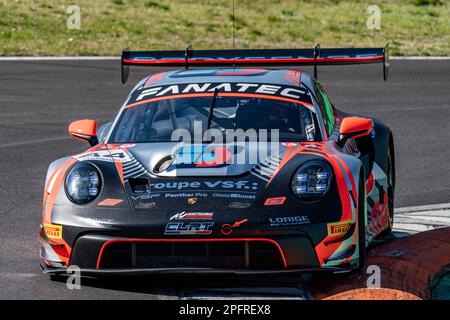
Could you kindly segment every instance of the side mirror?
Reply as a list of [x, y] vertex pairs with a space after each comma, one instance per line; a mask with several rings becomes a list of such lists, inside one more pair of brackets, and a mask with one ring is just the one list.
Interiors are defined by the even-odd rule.
[[96, 134], [96, 128], [97, 126], [95, 121], [87, 119], [85, 120], [80, 120], [70, 123], [68, 130], [70, 135], [76, 139], [86, 141], [92, 146], [97, 145], [98, 141]]
[[366, 118], [356, 117], [348, 117], [343, 119], [340, 128], [339, 135], [339, 139], [338, 143], [340, 147], [343, 147], [349, 138], [357, 138], [369, 135], [372, 130], [373, 126], [372, 120]]

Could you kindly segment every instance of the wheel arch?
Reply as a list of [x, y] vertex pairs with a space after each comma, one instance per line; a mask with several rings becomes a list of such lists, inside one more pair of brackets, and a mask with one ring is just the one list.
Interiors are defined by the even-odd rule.
[[50, 163], [48, 168], [47, 170], [45, 182], [44, 186], [47, 186], [49, 180], [51, 176], [58, 167], [64, 162], [71, 157], [64, 157], [59, 159], [58, 159]]
[[[365, 216], [365, 220], [364, 222], [366, 227], [368, 223], [367, 208], [367, 203], [366, 184], [367, 178], [365, 175], [364, 165], [363, 167], [362, 163], [359, 169], [359, 173], [358, 180], [356, 181], [358, 185], [358, 200], [359, 198], [360, 192], [363, 192], [364, 194], [364, 204], [363, 202], [364, 208], [364, 212], [366, 212]], [[360, 205], [358, 202], [358, 209]], [[361, 189], [362, 186], [362, 191]]]
[[389, 147], [391, 159], [392, 167], [393, 188], [394, 190], [395, 192], [396, 176], [395, 155], [394, 138], [391, 130], [389, 130]]

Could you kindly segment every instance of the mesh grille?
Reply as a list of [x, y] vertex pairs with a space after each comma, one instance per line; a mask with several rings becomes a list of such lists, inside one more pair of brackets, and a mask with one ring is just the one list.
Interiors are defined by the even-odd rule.
[[116, 242], [112, 243], [106, 247], [102, 255], [100, 263], [100, 268], [209, 268], [232, 269], [262, 269], [273, 270], [282, 269], [284, 266], [281, 254], [277, 247], [273, 243], [261, 241], [248, 241], [210, 242], [206, 241], [204, 242]]

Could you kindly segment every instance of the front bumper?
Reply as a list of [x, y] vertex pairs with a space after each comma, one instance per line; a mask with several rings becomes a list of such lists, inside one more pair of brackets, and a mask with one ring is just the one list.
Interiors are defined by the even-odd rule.
[[[46, 274], [66, 274], [68, 265], [78, 267], [83, 276], [138, 275], [159, 273], [172, 274], [239, 274], [243, 275], [258, 274], [276, 274], [301, 273], [309, 271], [321, 271], [346, 272], [355, 269], [355, 264], [337, 264], [326, 266], [320, 263], [313, 242], [307, 234], [300, 232], [288, 234], [274, 234], [269, 237], [251, 237], [241, 238], [237, 237], [215, 238], [173, 238], [167, 237], [162, 239], [148, 238], [139, 238], [98, 234], [85, 234], [78, 237], [70, 251], [70, 258], [66, 264], [54, 258], [54, 246], [43, 242], [41, 249], [41, 257], [46, 265], [40, 267]], [[136, 246], [145, 246], [142, 250], [148, 250], [155, 246], [178, 244], [178, 243], [199, 245], [220, 244], [238, 244], [245, 248], [242, 259], [242, 264], [237, 266], [229, 265], [221, 265], [220, 261], [214, 261], [213, 266], [203, 264], [199, 266], [183, 262], [182, 257], [174, 265], [158, 265], [148, 264], [149, 257], [145, 257], [147, 264], [140, 264], [136, 252]], [[255, 256], [251, 248], [253, 243], [267, 245], [272, 249], [267, 255], [274, 254], [274, 262], [277, 258], [277, 263], [269, 263], [267, 268], [260, 264], [257, 268], [253, 268], [254, 262], [249, 258]], [[127, 245], [126, 253], [122, 247], [122, 255], [116, 256], [119, 263], [104, 265], [109, 249], [116, 244]], [[340, 256], [341, 260], [355, 254], [355, 247], [346, 253], [344, 257]], [[170, 259], [179, 258], [173, 252]], [[152, 259], [158, 260], [160, 257], [153, 254]], [[199, 254], [197, 258], [201, 260], [205, 257]], [[126, 264], [120, 263], [125, 260], [130, 261]], [[194, 250], [204, 250], [201, 246]], [[261, 260], [261, 253], [257, 259]], [[229, 249], [222, 248], [223, 252]]]

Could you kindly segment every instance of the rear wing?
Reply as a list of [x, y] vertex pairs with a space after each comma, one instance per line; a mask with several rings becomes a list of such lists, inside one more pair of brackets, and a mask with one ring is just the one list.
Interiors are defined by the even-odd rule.
[[183, 51], [123, 51], [121, 58], [122, 84], [126, 82], [129, 77], [129, 65], [159, 67], [183, 67], [187, 69], [191, 67], [250, 67], [273, 66], [293, 66], [310, 65], [314, 66], [314, 77], [317, 78], [317, 66], [322, 65], [342, 65], [376, 63], [382, 63], [383, 67], [383, 79], [386, 81], [389, 71], [389, 45], [387, 44], [381, 48], [325, 48], [321, 49], [319, 44], [311, 49], [258, 49], [254, 50], [250, 49], [240, 50], [198, 50], [194, 51], [190, 45]]

